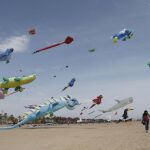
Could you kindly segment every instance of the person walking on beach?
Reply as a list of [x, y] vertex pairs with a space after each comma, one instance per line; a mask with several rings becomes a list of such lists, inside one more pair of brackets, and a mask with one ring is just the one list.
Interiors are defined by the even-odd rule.
[[146, 133], [148, 133], [149, 127], [149, 114], [147, 110], [145, 110], [142, 117], [142, 124], [146, 126], [145, 127]]

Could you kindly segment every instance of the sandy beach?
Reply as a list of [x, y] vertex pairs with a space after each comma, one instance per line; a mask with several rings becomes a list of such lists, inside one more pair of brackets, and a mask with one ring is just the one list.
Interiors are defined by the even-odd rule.
[[80, 125], [60, 125], [55, 127], [39, 129], [24, 129], [24, 128], [0, 132], [0, 150], [150, 150], [150, 133], [145, 133], [143, 126], [138, 122], [134, 122], [132, 123], [121, 123], [117, 124], [113, 123], [107, 124], [90, 124], [84, 125], [86, 124]]

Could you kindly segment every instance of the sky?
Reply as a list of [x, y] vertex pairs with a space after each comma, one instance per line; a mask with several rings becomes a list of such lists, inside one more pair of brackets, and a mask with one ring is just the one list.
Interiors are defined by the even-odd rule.
[[[0, 0], [1, 3], [0, 8], [0, 50], [1, 52], [8, 48], [13, 47], [15, 51], [9, 64], [5, 64], [5, 62], [0, 62], [0, 69], [1, 67], [0, 77], [8, 77], [28, 75], [36, 72], [37, 78], [34, 82], [24, 86], [26, 89], [24, 92], [15, 94], [0, 101], [0, 111], [16, 115], [22, 114], [26, 111], [24, 106], [31, 104], [40, 104], [53, 96], [57, 99], [61, 96], [70, 95], [77, 98], [82, 104], [72, 111], [64, 109], [56, 113], [56, 115], [79, 117], [80, 110], [84, 105], [91, 106], [91, 100], [100, 94], [104, 97], [101, 105], [95, 107], [95, 110], [100, 109], [106, 109], [115, 104], [114, 99], [123, 99], [129, 97], [133, 97], [134, 101], [131, 107], [135, 109], [130, 114], [132, 118], [140, 118], [145, 109], [150, 110], [150, 96], [149, 92], [150, 86], [150, 68], [148, 68], [147, 63], [150, 59], [150, 44], [149, 39], [150, 29], [150, 0], [91, 0], [43, 0], [15, 0], [11, 1], [7, 0]], [[111, 36], [124, 28], [133, 30], [134, 36], [132, 39], [125, 42], [120, 41], [116, 44], [112, 43]], [[32, 52], [38, 49], [64, 40], [68, 36], [73, 36], [74, 42], [69, 45], [64, 45], [33, 55]], [[75, 76], [76, 80], [75, 86], [61, 93], [62, 88]], [[35, 36], [28, 35], [28, 30], [32, 28], [36, 28], [37, 32]], [[82, 116], [92, 118], [101, 112], [97, 112], [89, 116]], [[93, 53], [89, 53], [88, 50], [94, 48], [97, 50]], [[123, 109], [120, 109], [118, 117], [122, 117]], [[68, 70], [64, 67], [68, 65]], [[53, 78], [53, 74], [58, 77]], [[22, 68], [22, 72], [18, 71]]]

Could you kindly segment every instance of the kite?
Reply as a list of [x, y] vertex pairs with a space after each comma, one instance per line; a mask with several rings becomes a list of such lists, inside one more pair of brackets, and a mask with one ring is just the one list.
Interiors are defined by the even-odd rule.
[[89, 109], [90, 109], [96, 105], [97, 105], [101, 104], [103, 96], [101, 95], [99, 96], [91, 101], [93, 101], [93, 103]]
[[88, 109], [88, 107], [83, 107], [81, 110], [80, 116], [81, 115], [82, 115], [84, 110]]
[[34, 110], [30, 110], [29, 112], [24, 113], [24, 117], [21, 121], [16, 124], [12, 126], [9, 126], [0, 128], [0, 130], [5, 130], [18, 128], [27, 123], [43, 117], [47, 115], [55, 112], [66, 107], [68, 110], [72, 110], [76, 108], [75, 107], [79, 105], [79, 101], [75, 98], [68, 98], [67, 96], [66, 100], [57, 100], [56, 102], [52, 100], [51, 99], [44, 103], [44, 105], [37, 106]]
[[44, 51], [51, 48], [64, 44], [68, 44], [72, 43], [74, 39], [72, 37], [68, 36], [65, 40], [64, 42], [63, 40], [63, 42], [52, 45], [46, 47], [35, 51], [34, 53], [33, 51], [33, 54], [43, 51]]
[[49, 79], [55, 78], [58, 76], [54, 75]]
[[0, 53], [0, 61], [6, 61], [6, 64], [10, 62], [11, 56], [14, 50], [13, 48], [9, 48], [11, 49], [7, 49], [5, 50], [7, 51]]
[[102, 115], [102, 114], [98, 115], [94, 117], [96, 118]]
[[32, 105], [24, 106], [25, 108], [34, 109], [38, 106], [34, 104]]
[[68, 87], [73, 87], [76, 80], [75, 78], [72, 78], [70, 82], [69, 81], [68, 85], [63, 88], [62, 91], [66, 90]]
[[147, 64], [150, 68], [150, 60]]
[[29, 35], [35, 35], [36, 34], [36, 30], [37, 29], [33, 28], [28, 31]]
[[87, 51], [91, 52], [95, 52], [95, 49], [90, 49]]
[[88, 109], [89, 108], [84, 106], [81, 110], [80, 116], [81, 115], [82, 115], [84, 110]]
[[114, 115], [117, 115], [119, 113], [115, 112]]
[[92, 114], [96, 111], [91, 111], [93, 112], [89, 112], [88, 115]]
[[82, 115], [84, 113], [82, 112], [79, 114]]
[[3, 78], [3, 81], [0, 82], [0, 88], [2, 89], [3, 93], [3, 94], [7, 94], [10, 87], [11, 88], [15, 88], [15, 92], [19, 92], [18, 91], [22, 92], [24, 89], [24, 88], [20, 86], [26, 84], [27, 84], [35, 80], [36, 79], [36, 75], [34, 74], [32, 74], [32, 75], [20, 77], [13, 77], [7, 78]]
[[118, 33], [120, 34], [116, 34], [112, 36], [113, 42], [116, 43], [119, 41], [117, 40], [127, 41], [125, 40], [131, 39], [132, 35], [133, 37], [133, 32], [131, 30], [123, 29], [123, 30]]
[[67, 65], [59, 68], [61, 69], [60, 70], [68, 69], [70, 67]]
[[22, 69], [17, 70], [20, 72], [22, 72]]
[[81, 110], [82, 111], [86, 110], [87, 109], [89, 108], [84, 106]]
[[114, 100], [118, 103], [116, 104], [115, 105], [111, 107], [106, 110], [98, 110], [104, 113], [109, 112], [111, 112], [119, 109], [125, 107], [125, 106], [130, 104], [133, 103], [133, 98], [132, 97], [126, 98], [122, 100]]

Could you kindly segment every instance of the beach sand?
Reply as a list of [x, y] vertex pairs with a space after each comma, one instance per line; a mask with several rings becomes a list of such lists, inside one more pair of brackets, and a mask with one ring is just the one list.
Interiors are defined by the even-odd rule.
[[121, 123], [117, 124], [113, 123], [107, 124], [92, 124], [70, 125], [60, 125], [55, 127], [39, 129], [17, 129], [6, 131], [0, 131], [0, 150], [150, 150], [150, 133], [145, 133], [143, 125], [139, 122]]

